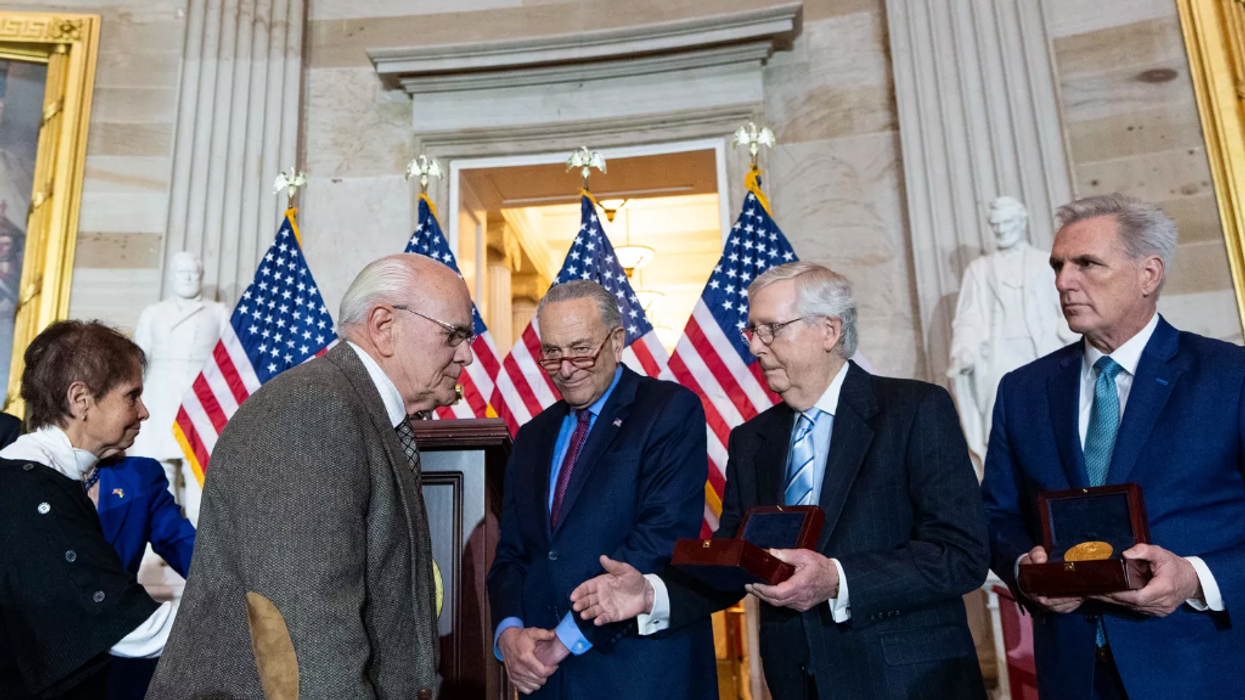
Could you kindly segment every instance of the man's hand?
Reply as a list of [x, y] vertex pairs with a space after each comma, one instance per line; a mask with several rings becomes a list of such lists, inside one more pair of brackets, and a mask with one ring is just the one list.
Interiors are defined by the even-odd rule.
[[[1041, 607], [1051, 612], [1060, 613], [1070, 613], [1079, 608], [1086, 598], [1081, 597], [1048, 597], [1031, 595], [1026, 593], [1027, 597]], [[1048, 555], [1041, 545], [1035, 547], [1027, 554], [1022, 557], [1019, 563], [1023, 565], [1027, 563], [1039, 564], [1048, 563]]]
[[556, 664], [546, 664], [537, 654], [538, 644], [558, 641], [555, 631], [536, 628], [527, 628], [511, 627], [503, 631], [498, 640], [498, 646], [502, 654], [510, 681], [524, 694], [531, 694], [544, 685], [547, 680], [557, 669]]
[[628, 564], [615, 561], [603, 555], [599, 558], [607, 573], [580, 584], [571, 594], [573, 609], [585, 620], [594, 620], [595, 626], [631, 619], [640, 614], [651, 613], [654, 601], [654, 591], [651, 585], [638, 570]]
[[1192, 564], [1171, 552], [1155, 545], [1138, 544], [1122, 553], [1125, 559], [1147, 561], [1153, 578], [1141, 589], [1120, 592], [1094, 597], [1099, 600], [1124, 606], [1141, 613], [1161, 617], [1168, 615], [1189, 599], [1198, 599], [1203, 597], [1200, 580]]
[[776, 585], [750, 584], [746, 587], [747, 592], [752, 593], [765, 602], [776, 607], [787, 607], [804, 612], [837, 596], [839, 588], [839, 581], [837, 569], [833, 561], [816, 552], [803, 549], [788, 550], [769, 550], [772, 555], [784, 562], [795, 566], [795, 571], [790, 578]]
[[550, 641], [537, 641], [535, 650], [536, 658], [548, 667], [555, 668], [571, 653], [556, 634]]

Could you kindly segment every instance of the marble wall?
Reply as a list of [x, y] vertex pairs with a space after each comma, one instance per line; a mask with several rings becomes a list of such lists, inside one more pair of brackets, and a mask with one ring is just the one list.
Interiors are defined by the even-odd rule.
[[102, 16], [98, 62], [89, 131], [78, 239], [69, 314], [76, 318], [99, 318], [131, 331], [143, 306], [158, 300], [163, 239], [166, 230], [180, 66], [185, 30], [186, 0], [53, 0], [53, 4], [6, 5], [5, 9], [93, 14]]
[[1239, 343], [1242, 336], [1220, 222], [1175, 0], [1046, 0], [1075, 192], [1080, 197], [1117, 191], [1158, 202], [1178, 223], [1181, 240], [1160, 304], [1160, 311], [1179, 328]]

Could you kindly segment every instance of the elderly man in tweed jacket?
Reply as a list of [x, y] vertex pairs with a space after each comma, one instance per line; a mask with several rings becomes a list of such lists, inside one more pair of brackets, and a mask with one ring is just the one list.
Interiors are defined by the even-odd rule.
[[403, 254], [376, 260], [363, 270], [344, 296], [338, 320], [343, 341], [323, 357], [286, 372], [267, 383], [240, 408], [217, 442], [205, 491], [194, 567], [176, 623], [149, 694], [155, 698], [434, 698], [438, 658], [434, 576], [428, 525], [420, 487], [420, 466], [408, 415], [453, 402], [458, 374], [471, 360], [472, 311], [466, 286], [449, 268], [422, 256]]

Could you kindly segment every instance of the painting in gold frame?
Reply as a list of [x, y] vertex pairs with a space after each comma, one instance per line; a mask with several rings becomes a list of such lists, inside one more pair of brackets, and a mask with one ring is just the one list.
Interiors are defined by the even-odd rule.
[[1179, 11], [1220, 213], [1242, 327], [1245, 328], [1245, 3], [1241, 0], [1178, 0]]
[[[17, 93], [2, 106], [14, 119], [0, 141], [0, 197], [12, 200], [0, 215], [0, 353], [11, 353], [0, 360], [8, 369], [5, 411], [20, 415], [23, 409], [18, 393], [24, 349], [45, 326], [67, 315], [86, 150], [86, 145], [100, 26], [100, 16], [42, 13], [0, 12], [0, 64], [5, 75], [5, 94]], [[33, 84], [42, 79], [42, 94]], [[5, 113], [0, 112], [0, 127], [4, 126]], [[11, 320], [11, 342], [6, 342]]]

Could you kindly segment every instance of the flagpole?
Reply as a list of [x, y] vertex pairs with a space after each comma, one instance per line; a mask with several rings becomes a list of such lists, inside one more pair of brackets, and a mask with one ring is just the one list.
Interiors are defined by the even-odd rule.
[[767, 199], [761, 190], [759, 179], [762, 172], [758, 165], [759, 154], [762, 146], [771, 148], [777, 143], [772, 130], [767, 127], [759, 127], [754, 121], [747, 124], [739, 127], [734, 134], [733, 147], [747, 146], [750, 156], [750, 170], [745, 183], [746, 189], [754, 195], [768, 214], [772, 217], [772, 212]]
[[274, 194], [279, 194], [284, 188], [287, 196], [287, 206], [284, 215], [289, 221], [297, 242], [301, 248], [301, 235], [296, 220], [297, 209], [294, 205], [294, 200], [299, 190], [307, 186], [307, 180], [305, 172], [297, 170], [293, 165], [288, 170], [280, 173], [274, 182]]

